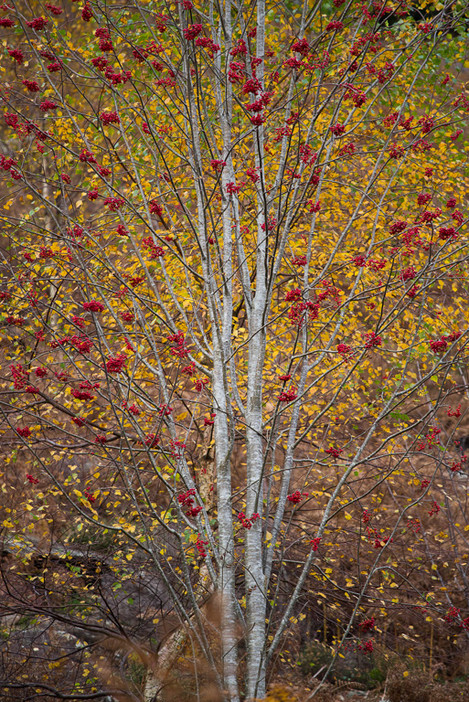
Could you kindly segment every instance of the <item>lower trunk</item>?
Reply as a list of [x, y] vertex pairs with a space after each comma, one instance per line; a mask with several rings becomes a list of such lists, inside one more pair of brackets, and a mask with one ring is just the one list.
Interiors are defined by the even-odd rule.
[[238, 660], [238, 641], [236, 615], [235, 569], [232, 505], [232, 497], [229, 424], [226, 402], [225, 377], [221, 350], [214, 342], [214, 354], [213, 385], [215, 421], [214, 429], [215, 443], [215, 461], [217, 481], [218, 534], [219, 538], [219, 567], [218, 590], [221, 597], [221, 620], [222, 676], [226, 698], [230, 702], [239, 702], [237, 674]]
[[247, 631], [247, 700], [263, 699], [265, 695], [265, 633], [266, 599], [262, 561], [262, 525], [261, 520], [257, 520], [247, 534], [246, 555]]

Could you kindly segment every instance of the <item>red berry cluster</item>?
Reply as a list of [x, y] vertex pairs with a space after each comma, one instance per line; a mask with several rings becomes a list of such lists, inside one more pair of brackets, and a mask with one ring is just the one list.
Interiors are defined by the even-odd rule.
[[153, 260], [157, 258], [164, 257], [165, 253], [164, 249], [160, 246], [156, 245], [152, 237], [151, 236], [143, 239], [142, 242], [144, 246], [150, 250], [150, 259]]
[[[154, 434], [155, 433], [150, 433], [145, 437], [144, 444], [147, 446], [151, 448], [157, 447], [159, 444], [159, 436]], [[130, 407], [128, 411], [132, 411]], [[135, 411], [131, 413], [135, 414]]]
[[196, 493], [195, 488], [192, 488], [183, 493], [178, 496], [178, 501], [182, 507], [186, 508], [185, 514], [187, 516], [196, 517], [202, 509], [201, 505], [194, 506], [195, 502], [193, 497]]
[[21, 364], [10, 365], [10, 370], [13, 378], [14, 384], [14, 388], [18, 390], [23, 389], [28, 379], [28, 374]]
[[183, 30], [184, 37], [189, 41], [193, 40], [203, 31], [203, 27], [202, 24], [193, 24], [188, 26], [188, 28]]
[[250, 518], [246, 517], [245, 513], [243, 512], [239, 512], [237, 516], [238, 521], [240, 522], [243, 527], [249, 530], [257, 519], [261, 519], [259, 513], [253, 513], [251, 517]]
[[419, 451], [423, 451], [426, 447], [431, 448], [432, 446], [439, 445], [440, 441], [437, 437], [441, 433], [441, 429], [433, 427], [424, 438], [417, 443], [416, 448]]
[[435, 353], [444, 353], [447, 348], [449, 343], [453, 343], [455, 341], [461, 336], [461, 332], [458, 331], [446, 336], [442, 336], [439, 340], [434, 340], [429, 343], [431, 350]]
[[118, 124], [120, 123], [120, 119], [116, 111], [112, 111], [110, 112], [102, 112], [100, 115], [100, 119], [103, 125]]
[[345, 358], [346, 358], [350, 355], [352, 348], [348, 345], [343, 343], [339, 343], [336, 348], [338, 353]]
[[381, 337], [374, 332], [369, 332], [365, 334], [365, 348], [370, 349], [376, 347], [381, 346], [382, 342], [382, 341]]
[[114, 357], [111, 357], [106, 361], [105, 366], [106, 371], [110, 373], [119, 373], [123, 372], [126, 361], [125, 355], [121, 354]]
[[204, 420], [204, 426], [213, 426], [214, 424], [214, 418], [216, 417], [216, 413], [210, 413], [210, 418], [205, 417]]
[[84, 494], [87, 499], [90, 503], [92, 503], [96, 501], [96, 497], [90, 492], [89, 488], [86, 488], [84, 492]]
[[314, 537], [310, 542], [312, 546], [312, 551], [316, 552], [318, 549], [321, 539], [321, 537]]
[[451, 623], [460, 616], [460, 609], [453, 606], [452, 606], [444, 617], [445, 621]]
[[358, 648], [364, 652], [365, 654], [372, 653], [373, 651], [373, 640], [369, 640], [364, 643], [360, 644], [359, 644]]
[[325, 454], [326, 453], [330, 455], [334, 458], [338, 458], [343, 451], [342, 449], [338, 449], [331, 446], [329, 448], [325, 450]]
[[176, 346], [171, 347], [170, 351], [173, 356], [180, 358], [185, 358], [191, 353], [185, 344], [185, 335], [180, 331], [175, 334], [171, 335], [167, 337], [167, 341], [171, 343], [175, 343]]
[[19, 426], [16, 430], [19, 436], [23, 437], [24, 438], [28, 438], [32, 435], [31, 429], [27, 426], [22, 428], [20, 427]]
[[205, 546], [209, 544], [207, 540], [202, 540], [202, 539], [199, 534], [197, 538], [196, 545], [195, 543], [199, 556], [202, 558], [206, 558], [207, 554], [205, 547]]
[[279, 395], [278, 400], [280, 402], [289, 402], [295, 400], [297, 397], [297, 392], [296, 388], [292, 388], [289, 390], [284, 391]]
[[373, 630], [375, 625], [375, 619], [373, 615], [371, 618], [365, 620], [359, 624], [360, 629], [364, 632]]
[[196, 379], [194, 382], [195, 386], [195, 390], [200, 393], [208, 383], [208, 379], [204, 378], [205, 379]]
[[289, 501], [294, 504], [298, 504], [302, 501], [303, 497], [308, 497], [309, 493], [307, 492], [301, 492], [298, 490], [287, 496], [288, 501]]
[[95, 300], [91, 300], [91, 301], [83, 303], [83, 308], [85, 311], [89, 311], [97, 313], [98, 312], [102, 312], [104, 309], [104, 304], [100, 302]]
[[171, 406], [165, 404], [161, 404], [158, 408], [158, 412], [159, 416], [168, 416], [172, 413], [173, 409]]

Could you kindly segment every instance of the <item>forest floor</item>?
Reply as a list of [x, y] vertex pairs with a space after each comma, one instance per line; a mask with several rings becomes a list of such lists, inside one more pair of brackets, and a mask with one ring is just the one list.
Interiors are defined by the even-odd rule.
[[314, 687], [295, 685], [273, 685], [269, 691], [268, 702], [469, 702], [469, 687], [467, 683], [462, 685], [457, 683], [431, 684], [427, 687], [420, 685], [417, 679], [399, 689], [393, 686], [388, 696], [387, 685], [383, 685], [382, 689], [366, 690], [352, 689], [348, 684], [326, 685], [313, 696]]

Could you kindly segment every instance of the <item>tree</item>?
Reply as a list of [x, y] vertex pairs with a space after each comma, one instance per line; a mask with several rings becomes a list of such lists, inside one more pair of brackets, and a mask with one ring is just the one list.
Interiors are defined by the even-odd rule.
[[[338, 646], [356, 635], [356, 618], [381, 601], [383, 610], [392, 608], [391, 587], [399, 586], [398, 603], [414, 604], [425, 588], [412, 580], [416, 553], [448, 519], [455, 548], [464, 549], [450, 503], [440, 504], [442, 490], [459, 500], [456, 474], [466, 458], [455, 458], [453, 437], [464, 417], [462, 372], [467, 332], [466, 216], [467, 170], [460, 137], [469, 101], [449, 65], [463, 56], [464, 3], [439, 3], [429, 21], [414, 22], [404, 3], [264, 3], [138, 2], [121, 6], [90, 2], [60, 6], [4, 5], [3, 87], [5, 150], [1, 160], [4, 183], [3, 325], [5, 334], [2, 412], [9, 433], [4, 479], [5, 500], [17, 495], [4, 522], [6, 550], [20, 555], [4, 569], [6, 605], [86, 630], [129, 637], [104, 586], [83, 587], [83, 566], [70, 581], [70, 548], [81, 538], [111, 547], [112, 593], [131, 586], [136, 567], [163, 594], [162, 620], [171, 604], [181, 624], [165, 648], [168, 668], [181, 637], [209, 662], [225, 700], [264, 698], [267, 673], [309, 587], [314, 595], [325, 586], [347, 594], [348, 620], [339, 622]], [[46, 528], [39, 538], [51, 542], [50, 555], [69, 563], [68, 573], [34, 575], [43, 589], [34, 598], [12, 584], [22, 558], [31, 561], [39, 523]], [[216, 592], [219, 596], [220, 662], [206, 620], [205, 602]], [[442, 618], [448, 608], [440, 592], [432, 606]], [[454, 562], [441, 587], [460, 571]], [[466, 630], [460, 609], [452, 619]], [[87, 691], [83, 680], [72, 692]]]

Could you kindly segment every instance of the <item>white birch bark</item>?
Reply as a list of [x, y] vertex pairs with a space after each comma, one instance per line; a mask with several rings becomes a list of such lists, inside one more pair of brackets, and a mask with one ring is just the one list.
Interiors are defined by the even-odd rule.
[[[261, 177], [257, 193], [257, 238], [255, 290], [249, 324], [249, 337], [246, 418], [247, 483], [246, 490], [246, 512], [249, 519], [253, 513], [263, 513], [263, 467], [264, 463], [263, 436], [262, 377], [264, 366], [266, 342], [266, 324], [268, 316], [267, 293], [269, 264], [268, 257], [268, 216], [265, 189], [263, 129], [260, 125], [254, 135], [256, 166]], [[263, 698], [265, 694], [265, 650], [266, 586], [264, 574], [262, 534], [262, 519], [254, 521], [246, 535], [245, 578], [247, 614], [247, 699]], [[259, 0], [257, 4], [257, 35], [256, 56], [261, 60], [256, 75], [264, 86], [265, 23], [265, 0]]]

